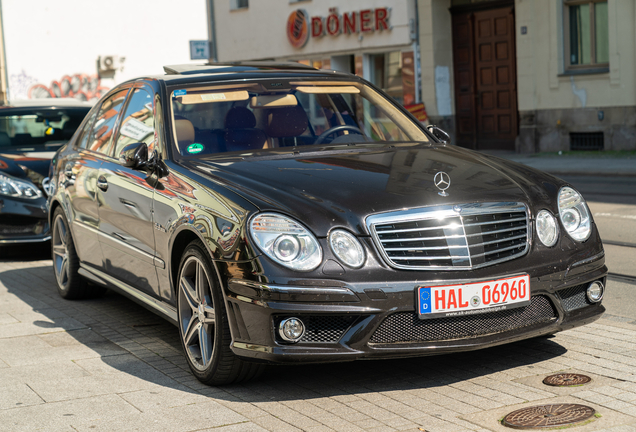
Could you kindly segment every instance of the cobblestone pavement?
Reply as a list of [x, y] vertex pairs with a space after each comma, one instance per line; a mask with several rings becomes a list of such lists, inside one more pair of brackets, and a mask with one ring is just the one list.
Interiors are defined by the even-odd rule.
[[[598, 413], [592, 422], [575, 428], [579, 431], [601, 430], [617, 432], [636, 431], [636, 317], [607, 316], [591, 325], [542, 338], [469, 353], [414, 359], [270, 368], [259, 381], [219, 388], [203, 386], [190, 374], [181, 351], [176, 328], [127, 299], [113, 293], [91, 301], [65, 301], [57, 296], [49, 259], [36, 261], [0, 261], [0, 429], [4, 431], [212, 431], [219, 432], [242, 431], [496, 431], [511, 430], [498, 423], [510, 411], [537, 404], [576, 403], [592, 406]], [[579, 372], [593, 377], [591, 383], [575, 388], [556, 388], [541, 384], [545, 376], [562, 371]]]

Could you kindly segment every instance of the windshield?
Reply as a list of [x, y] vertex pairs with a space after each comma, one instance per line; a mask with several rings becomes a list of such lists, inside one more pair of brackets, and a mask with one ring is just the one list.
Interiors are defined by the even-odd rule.
[[3, 112], [0, 116], [0, 151], [50, 151], [55, 150], [71, 138], [87, 113], [89, 109], [62, 110], [31, 112], [22, 110], [13, 114]]
[[[298, 81], [287, 83], [246, 84], [175, 90], [172, 95], [173, 121], [177, 151], [184, 156], [193, 156], [238, 151], [256, 151], [266, 149], [324, 144], [350, 144], [372, 142], [429, 141], [421, 127], [395, 107], [392, 103], [369, 87], [356, 82]], [[273, 91], [268, 87], [273, 85], [287, 87]]]

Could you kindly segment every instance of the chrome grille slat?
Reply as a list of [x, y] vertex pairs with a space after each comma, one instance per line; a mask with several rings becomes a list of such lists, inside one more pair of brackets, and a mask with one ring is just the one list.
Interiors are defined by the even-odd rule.
[[485, 234], [487, 235], [500, 233], [518, 230], [521, 228], [517, 227], [514, 227], [516, 228], [511, 228], [494, 231], [488, 231], [484, 233], [480, 233], [468, 234], [467, 237], [483, 236]]
[[499, 243], [526, 238], [525, 234], [521, 235], [520, 235], [512, 237], [485, 242], [480, 243], [470, 244], [471, 247], [476, 246], [484, 246], [486, 245]]
[[452, 248], [466, 248], [466, 246], [457, 246], [451, 245], [451, 246], [429, 247], [414, 247], [392, 248], [385, 248], [385, 251], [407, 251], [416, 250], [420, 251], [425, 250], [442, 250]]
[[484, 222], [474, 223], [465, 223], [464, 225], [465, 227], [476, 226], [486, 225], [500, 223], [504, 222], [505, 223], [524, 221], [527, 219], [523, 218], [518, 218], [516, 219], [510, 219], [502, 221], [502, 220]]
[[522, 203], [505, 202], [501, 203], [478, 203], [450, 206], [438, 206], [385, 213], [369, 216], [366, 222], [373, 239], [384, 259], [392, 266], [398, 268], [421, 270], [465, 270], [492, 265], [513, 259], [523, 255], [528, 251], [530, 230], [527, 207]]
[[443, 260], [462, 259], [466, 259], [470, 257], [471, 256], [465, 255], [467, 256], [446, 256], [434, 257], [436, 256], [430, 257], [413, 256], [403, 257], [391, 257], [391, 259], [396, 260], [415, 260], [419, 261], [426, 260]]
[[491, 255], [495, 253], [506, 252], [504, 251], [516, 249], [520, 247], [520, 245], [515, 245], [517, 246], [506, 247], [508, 248], [497, 249], [497, 250], [485, 253], [473, 254], [470, 256], [474, 257], [478, 257], [482, 256]]
[[399, 230], [380, 230], [376, 232], [380, 235], [387, 234], [409, 232], [425, 231], [429, 230], [450, 229], [455, 227], [452, 225], [447, 225], [445, 226], [425, 227], [411, 228]]
[[462, 235], [455, 235], [453, 236], [449, 236], [427, 237], [410, 238], [390, 239], [382, 239], [380, 240], [384, 243], [393, 242], [419, 241], [434, 240], [443, 240], [451, 238], [464, 238], [464, 236]]

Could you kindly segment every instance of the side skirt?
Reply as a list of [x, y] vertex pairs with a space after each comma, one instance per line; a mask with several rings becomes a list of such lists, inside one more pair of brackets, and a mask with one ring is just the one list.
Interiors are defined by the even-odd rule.
[[166, 319], [176, 326], [178, 323], [178, 315], [176, 309], [120, 281], [105, 273], [94, 268], [89, 267], [81, 263], [78, 273], [87, 279], [93, 282], [107, 287], [129, 298], [142, 306]]

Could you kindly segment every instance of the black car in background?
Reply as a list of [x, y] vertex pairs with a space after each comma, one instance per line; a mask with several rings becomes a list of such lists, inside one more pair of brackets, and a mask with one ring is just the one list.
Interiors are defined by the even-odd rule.
[[0, 107], [0, 245], [47, 241], [50, 237], [46, 203], [46, 192], [51, 159], [57, 150], [70, 139], [93, 104], [70, 99], [45, 99], [43, 100], [29, 100], [16, 102]]
[[52, 230], [53, 265], [62, 298], [92, 297], [106, 286], [120, 292], [177, 324], [191, 372], [205, 384], [223, 384], [256, 377], [265, 362], [321, 362], [418, 356], [476, 349], [553, 333], [594, 321], [603, 313], [602, 299], [607, 272], [601, 240], [584, 198], [567, 182], [528, 167], [449, 145], [447, 135], [433, 126], [428, 130], [385, 94], [357, 76], [295, 65], [264, 63], [165, 67], [166, 75], [140, 78], [115, 87], [94, 107], [71, 142], [56, 154], [49, 201]]

